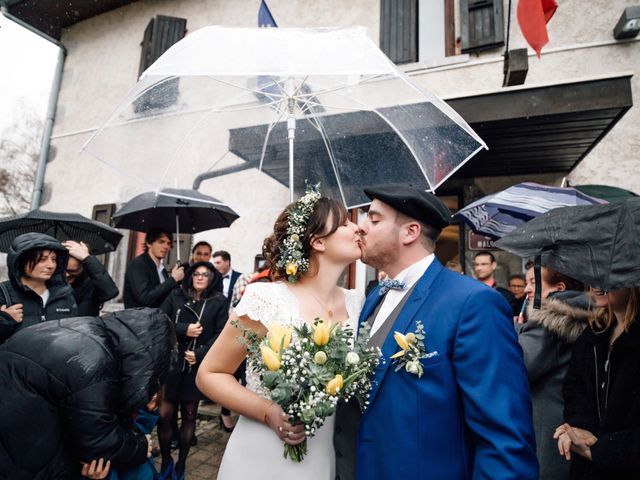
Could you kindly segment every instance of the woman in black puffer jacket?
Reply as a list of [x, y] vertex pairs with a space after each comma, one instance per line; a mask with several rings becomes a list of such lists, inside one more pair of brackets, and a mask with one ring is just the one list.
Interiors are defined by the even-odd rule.
[[156, 309], [137, 309], [113, 313], [100, 317], [78, 317], [42, 323], [15, 334], [0, 349], [0, 478], [19, 479], [37, 479], [80, 478], [81, 463], [101, 458], [111, 461], [112, 468], [127, 468], [143, 463], [147, 457], [148, 444], [145, 436], [133, 426], [131, 415], [146, 404], [164, 381], [170, 368], [175, 339], [172, 325], [165, 314]]
[[[174, 321], [178, 342], [178, 359], [166, 382], [158, 427], [158, 435], [162, 458], [161, 474], [168, 479], [174, 469], [178, 479], [184, 478], [187, 458], [192, 438], [195, 432], [195, 423], [199, 401], [205, 398], [196, 387], [195, 380], [198, 367], [224, 327], [228, 317], [228, 305], [222, 291], [222, 277], [210, 262], [197, 262], [191, 266], [185, 275], [181, 288], [174, 290], [160, 307]], [[179, 458], [174, 468], [170, 445], [173, 432], [172, 419], [180, 405], [181, 423], [179, 435]]]
[[564, 411], [565, 423], [558, 428], [555, 435], [559, 440], [558, 448], [571, 456], [571, 480], [634, 480], [640, 478], [640, 287], [634, 287], [605, 293], [597, 290], [592, 291], [598, 309], [590, 324], [576, 342], [563, 389], [565, 405]]
[[[0, 307], [4, 310], [0, 316], [0, 343], [18, 331], [44, 321], [72, 317], [77, 314], [77, 308], [72, 289], [66, 281], [65, 272], [69, 256], [67, 249], [53, 237], [40, 233], [28, 233], [16, 237], [11, 246], [7, 258], [9, 280], [2, 283], [0, 287]], [[22, 304], [22, 311], [18, 308]]]

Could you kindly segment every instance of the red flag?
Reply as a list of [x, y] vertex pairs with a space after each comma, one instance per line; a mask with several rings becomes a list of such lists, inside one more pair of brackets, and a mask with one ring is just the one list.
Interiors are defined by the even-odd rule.
[[524, 37], [531, 47], [535, 50], [539, 59], [542, 48], [549, 42], [546, 25], [555, 12], [558, 6], [555, 0], [519, 0], [517, 10], [517, 16], [520, 27]]

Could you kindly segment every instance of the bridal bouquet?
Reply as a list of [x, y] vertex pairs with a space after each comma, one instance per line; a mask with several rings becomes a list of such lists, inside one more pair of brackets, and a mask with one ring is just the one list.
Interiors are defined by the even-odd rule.
[[[371, 377], [380, 359], [380, 349], [368, 346], [369, 326], [363, 325], [356, 340], [351, 329], [316, 318], [312, 326], [305, 324], [296, 327], [275, 323], [269, 325], [267, 336], [261, 338], [252, 331], [244, 330], [243, 342], [247, 346], [249, 367], [259, 375], [262, 390], [289, 415], [291, 424], [304, 424], [306, 437], [312, 437], [325, 420], [335, 412], [338, 401], [356, 397], [364, 410], [368, 404], [368, 397], [371, 386]], [[284, 445], [284, 457], [300, 463], [307, 452], [307, 439], [299, 445]]]

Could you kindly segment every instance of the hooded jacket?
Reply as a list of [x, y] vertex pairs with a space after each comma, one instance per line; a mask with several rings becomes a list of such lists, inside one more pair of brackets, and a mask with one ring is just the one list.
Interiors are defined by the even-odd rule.
[[170, 320], [158, 309], [138, 309], [118, 312], [100, 317], [77, 317], [43, 323], [15, 334], [0, 349], [0, 432], [0, 478], [21, 479], [80, 478], [80, 462], [100, 458], [111, 460], [113, 468], [126, 468], [143, 463], [147, 457], [147, 441], [144, 435], [132, 425], [131, 414], [146, 404], [165, 379], [170, 367], [175, 338]]
[[540, 309], [533, 309], [530, 304], [527, 310], [527, 321], [519, 328], [518, 339], [523, 351], [523, 356], [531, 389], [534, 429], [536, 436], [536, 452], [540, 468], [539, 479], [552, 480], [564, 480], [568, 478], [570, 466], [566, 460], [558, 454], [557, 442], [552, 438], [556, 428], [563, 423], [563, 408], [562, 387], [571, 357], [573, 344], [588, 325], [588, 320], [592, 314], [588, 296], [584, 292], [568, 291], [553, 293], [544, 301]]
[[[8, 252], [7, 261], [9, 280], [3, 283], [9, 294], [9, 302], [4, 297], [3, 290], [0, 290], [0, 305], [23, 304], [23, 321], [19, 323], [6, 316], [0, 316], [0, 341], [7, 339], [16, 332], [28, 327], [45, 321], [71, 317], [77, 315], [77, 306], [71, 289], [66, 280], [65, 273], [69, 256], [68, 252], [64, 246], [54, 238], [41, 233], [28, 233], [19, 236], [14, 240]], [[55, 271], [51, 278], [46, 282], [50, 295], [46, 306], [43, 306], [42, 298], [38, 294], [22, 283], [21, 276], [25, 273], [19, 270], [20, 258], [28, 251], [37, 248], [47, 249], [55, 251], [57, 255], [57, 263]]]
[[[222, 277], [210, 262], [197, 262], [187, 270], [181, 288], [174, 290], [160, 307], [174, 322], [178, 343], [179, 354], [177, 368], [184, 369], [185, 365], [180, 364], [186, 350], [194, 350], [196, 358], [196, 367], [200, 364], [211, 346], [215, 341], [224, 327], [228, 318], [228, 305], [227, 300], [222, 293]], [[201, 296], [201, 300], [195, 302], [190, 293], [193, 273], [200, 266], [205, 266], [212, 276], [208, 287]], [[188, 337], [187, 330], [189, 325], [197, 322], [199, 318], [203, 329], [201, 335], [196, 338]]]

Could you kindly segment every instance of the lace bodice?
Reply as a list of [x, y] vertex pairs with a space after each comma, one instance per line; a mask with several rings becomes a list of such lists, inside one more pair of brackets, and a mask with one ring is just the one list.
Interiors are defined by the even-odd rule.
[[[290, 292], [285, 283], [281, 282], [257, 283], [248, 285], [241, 300], [234, 310], [237, 316], [245, 316], [255, 321], [259, 321], [267, 328], [272, 321], [295, 326], [301, 325], [304, 321], [299, 314], [299, 303], [297, 298]], [[348, 315], [346, 326], [355, 329], [364, 301], [364, 295], [356, 290], [343, 290], [345, 297], [345, 305]], [[261, 394], [259, 386], [259, 377], [247, 367], [247, 387], [256, 392]]]

